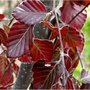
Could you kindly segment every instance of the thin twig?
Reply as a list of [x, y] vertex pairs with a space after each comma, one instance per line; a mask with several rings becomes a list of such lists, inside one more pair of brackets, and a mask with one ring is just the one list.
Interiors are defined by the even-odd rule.
[[9, 27], [12, 23], [14, 19], [15, 18], [12, 18], [9, 23], [8, 25]]
[[[50, 71], [50, 73], [49, 73], [44, 81], [43, 87], [45, 87], [46, 82], [55, 69], [58, 65], [59, 64], [61, 63], [56, 63]], [[61, 62], [61, 57], [60, 60]]]
[[82, 69], [84, 69], [84, 68], [80, 55], [78, 50], [77, 49], [77, 54], [79, 58]]
[[[63, 67], [64, 67], [63, 69], [64, 69], [64, 72], [63, 72], [63, 81], [65, 81], [65, 71], [66, 71], [65, 63], [64, 63], [64, 48], [63, 49], [62, 36], [61, 36], [60, 25], [59, 25], [59, 20], [58, 20], [58, 17], [56, 11], [55, 11], [55, 7], [54, 7], [54, 13], [55, 13], [56, 23], [57, 23], [58, 31], [59, 32], [60, 46], [61, 46], [60, 55], [62, 56], [60, 58], [61, 60], [59, 62], [62, 61]], [[64, 86], [65, 89], [65, 82], [63, 86]], [[54, 1], [54, 4], [55, 4], [55, 0], [53, 0]], [[54, 5], [55, 6], [55, 5]], [[62, 27], [61, 27], [62, 28]]]

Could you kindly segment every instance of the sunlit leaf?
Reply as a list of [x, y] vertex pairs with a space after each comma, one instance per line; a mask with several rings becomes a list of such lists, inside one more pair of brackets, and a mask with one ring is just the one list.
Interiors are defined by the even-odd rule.
[[9, 39], [8, 48], [8, 54], [7, 52], [8, 56], [9, 57], [18, 57], [28, 52], [29, 50], [32, 46], [32, 36], [33, 38], [32, 27], [30, 26], [26, 26], [28, 25], [23, 24], [16, 22], [18, 23], [14, 23], [10, 30], [10, 33], [8, 35]]
[[45, 60], [46, 62], [50, 62], [52, 58], [54, 49], [53, 48], [53, 43], [47, 40], [34, 39], [34, 42], [32, 43], [34, 43], [32, 48], [31, 51], [31, 55], [33, 60], [36, 61], [41, 60]]
[[15, 8], [13, 12], [13, 17], [14, 15], [15, 19], [19, 20], [21, 22], [25, 22], [23, 23], [31, 25], [37, 23], [43, 19], [45, 17], [46, 13], [46, 9], [43, 3], [39, 0], [25, 0], [23, 1]]
[[61, 30], [62, 40], [64, 48], [69, 48], [67, 47], [76, 48], [79, 50], [80, 53], [83, 49], [84, 43], [84, 38], [82, 33], [71, 27], [67, 26], [63, 27]]
[[29, 54], [25, 54], [23, 55], [18, 59], [21, 61], [26, 63], [30, 63], [32, 60], [31, 56]]
[[66, 68], [70, 74], [71, 73], [77, 68], [75, 67], [77, 67], [79, 62], [79, 58], [76, 50], [72, 48], [67, 48], [69, 49], [65, 49], [65, 53], [69, 56], [65, 56], [64, 61], [65, 59], [65, 64]]

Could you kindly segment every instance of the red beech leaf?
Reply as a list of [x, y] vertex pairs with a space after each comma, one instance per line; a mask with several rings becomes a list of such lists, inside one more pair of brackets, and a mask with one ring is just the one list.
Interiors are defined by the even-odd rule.
[[52, 62], [47, 65], [46, 63], [45, 65], [45, 62], [41, 60], [42, 61], [37, 61], [39, 62], [35, 63], [33, 70], [34, 74], [34, 88], [37, 89], [42, 89], [40, 88], [45, 89], [50, 89], [53, 85], [54, 84], [58, 82], [58, 80], [62, 74], [63, 72], [63, 67], [61, 63], [56, 65], [56, 62]]
[[[84, 44], [84, 41], [83, 34], [72, 27], [68, 26], [64, 26], [61, 30], [60, 28], [62, 37], [64, 48], [71, 47], [75, 48], [76, 46], [78, 48], [79, 52], [81, 52], [83, 48]], [[56, 38], [57, 36], [57, 38], [56, 42], [54, 46], [55, 48], [61, 44], [59, 43], [60, 41], [58, 38], [59, 34], [58, 36], [58, 28], [54, 26], [49, 22], [47, 21], [43, 21], [42, 24], [47, 27], [50, 28], [48, 29], [52, 31], [51, 39]]]
[[82, 4], [86, 6], [86, 5], [90, 5], [90, 0], [83, 0]]
[[71, 77], [71, 79], [73, 82], [73, 87], [76, 89], [80, 89], [80, 82], [75, 78], [77, 77]]
[[69, 71], [72, 72], [75, 70], [79, 63], [79, 60], [77, 56], [76, 56], [72, 62], [72, 66], [70, 67]]
[[0, 14], [0, 20], [3, 20], [5, 16], [4, 14]]
[[80, 53], [83, 49], [84, 43], [84, 39], [82, 33], [71, 27], [67, 26], [63, 27], [61, 30], [62, 40], [64, 48], [69, 48], [67, 47], [73, 48], [77, 48], [77, 51], [78, 49]]
[[19, 67], [15, 62], [13, 64], [12, 62], [12, 67], [14, 71], [16, 76], [18, 75]]
[[4, 72], [9, 63], [7, 58], [3, 56], [0, 55], [0, 77]]
[[59, 80], [55, 85], [52, 86], [52, 89], [55, 90], [63, 90], [63, 87], [61, 83], [60, 82]]
[[40, 21], [45, 17], [46, 13], [46, 9], [43, 3], [39, 0], [23, 0], [25, 1], [21, 1], [23, 2], [17, 6], [13, 12], [13, 17], [14, 15], [15, 19], [19, 20], [21, 22], [25, 22], [23, 23], [31, 25], [37, 23]]
[[41, 60], [45, 60], [46, 62], [50, 62], [52, 58], [54, 49], [53, 48], [53, 43], [47, 40], [34, 39], [33, 46], [31, 50], [31, 55], [33, 60], [36, 61]]
[[69, 48], [69, 50], [67, 49], [63, 50], [65, 51], [65, 53], [69, 56], [65, 58], [65, 64], [67, 69], [69, 73], [71, 73], [75, 70], [78, 65], [79, 61], [79, 58], [76, 50], [72, 48], [73, 49]]
[[70, 78], [67, 79], [66, 89], [72, 89], [73, 90], [74, 89], [74, 85], [72, 79]]
[[10, 33], [8, 35], [8, 40], [9, 38], [8, 43], [9, 41], [8, 46], [8, 54], [7, 52], [8, 56], [9, 57], [18, 57], [28, 52], [29, 50], [32, 46], [32, 37], [33, 39], [32, 27], [31, 26], [27, 26], [27, 25], [16, 22], [17, 23], [14, 23], [10, 30]]
[[4, 87], [8, 86], [8, 85], [13, 83], [14, 78], [13, 77], [13, 73], [12, 69], [8, 68], [8, 69], [4, 75], [3, 76], [2, 80], [1, 81], [2, 87]]
[[85, 5], [85, 6], [90, 4], [90, 0], [74, 0], [75, 3], [79, 5]]
[[64, 60], [67, 71], [68, 69], [68, 72], [71, 67], [72, 65], [72, 59], [70, 57], [66, 57], [65, 55]]
[[7, 66], [11, 63], [9, 63], [7, 58], [3, 56], [0, 56], [0, 87], [4, 87], [9, 84], [13, 83], [13, 75], [12, 72], [13, 74], [11, 67], [9, 67]]
[[30, 63], [32, 60], [31, 56], [27, 54], [22, 55], [19, 59], [21, 61], [26, 63]]
[[34, 76], [33, 74], [34, 80], [34, 89], [36, 89], [40, 88], [44, 81], [47, 76], [52, 68], [50, 65], [50, 67], [46, 67], [45, 64], [46, 63], [42, 60], [43, 61], [39, 61], [36, 63], [35, 64], [33, 68]]
[[0, 44], [3, 43], [6, 47], [7, 43], [7, 36], [4, 31], [4, 29], [3, 31], [0, 27]]
[[[52, 68], [47, 76], [44, 81], [43, 85], [42, 86], [42, 90], [43, 88], [48, 89], [52, 88], [52, 86], [56, 84], [56, 82], [57, 84], [59, 80], [60, 82], [60, 79], [64, 72], [64, 69], [62, 68], [64, 68], [61, 61], [60, 63], [54, 62], [56, 63], [51, 63]], [[67, 73], [66, 74], [67, 76]]]
[[89, 90], [90, 88], [90, 83], [86, 83], [88, 84], [82, 84], [80, 88], [82, 90], [87, 90], [85, 89]]
[[[61, 18], [63, 22], [68, 23], [75, 15], [81, 11], [84, 7], [83, 5], [78, 5], [73, 2], [71, 1], [73, 0], [65, 0], [64, 3], [63, 7], [61, 9]], [[78, 15], [69, 25], [77, 29], [77, 30], [81, 30], [81, 29], [83, 26], [85, 22], [87, 16], [85, 12], [84, 11]]]

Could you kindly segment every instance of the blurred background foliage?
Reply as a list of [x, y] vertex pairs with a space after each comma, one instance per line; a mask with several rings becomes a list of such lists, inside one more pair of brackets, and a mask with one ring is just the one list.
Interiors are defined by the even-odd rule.
[[[81, 59], [85, 69], [90, 70], [90, 5], [87, 9], [87, 19], [84, 25], [82, 31], [83, 29], [84, 36], [85, 38], [84, 49], [81, 56]], [[9, 19], [13, 17], [11, 15], [13, 8], [15, 8], [15, 6], [22, 0], [0, 0], [0, 13], [4, 13]], [[74, 73], [74, 76], [78, 78], [77, 79], [81, 80], [80, 79], [80, 73], [82, 69], [80, 63], [79, 64]], [[2, 23], [0, 21], [0, 27]], [[5, 23], [8, 22], [7, 20]], [[42, 1], [43, 3], [43, 0]]]
[[85, 66], [85, 68], [90, 69], [90, 5], [87, 9], [87, 19], [85, 24], [83, 28], [83, 32], [85, 37], [85, 44], [83, 53], [83, 57], [82, 60], [83, 58], [83, 63], [87, 64]]
[[8, 15], [6, 16], [10, 18], [11, 17], [11, 13], [13, 9], [17, 4], [17, 2], [18, 4], [20, 0], [0, 0], [0, 13], [5, 13], [3, 14]]
[[[86, 9], [87, 11], [87, 18], [85, 23], [82, 29], [82, 30], [84, 34], [85, 41], [84, 44], [84, 48], [82, 53], [81, 58], [83, 65], [86, 70], [90, 71], [90, 6]], [[82, 69], [81, 66], [80, 62], [74, 73], [74, 76], [78, 79], [80, 80], [80, 73]]]

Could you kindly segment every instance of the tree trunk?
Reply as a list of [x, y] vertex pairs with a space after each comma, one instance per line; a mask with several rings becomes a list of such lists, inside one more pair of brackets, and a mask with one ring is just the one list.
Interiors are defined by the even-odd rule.
[[29, 85], [32, 81], [33, 78], [31, 77], [33, 76], [32, 73], [33, 63], [28, 64], [22, 63], [20, 67], [20, 68], [17, 79], [13, 87], [13, 90], [23, 89], [27, 89]]

